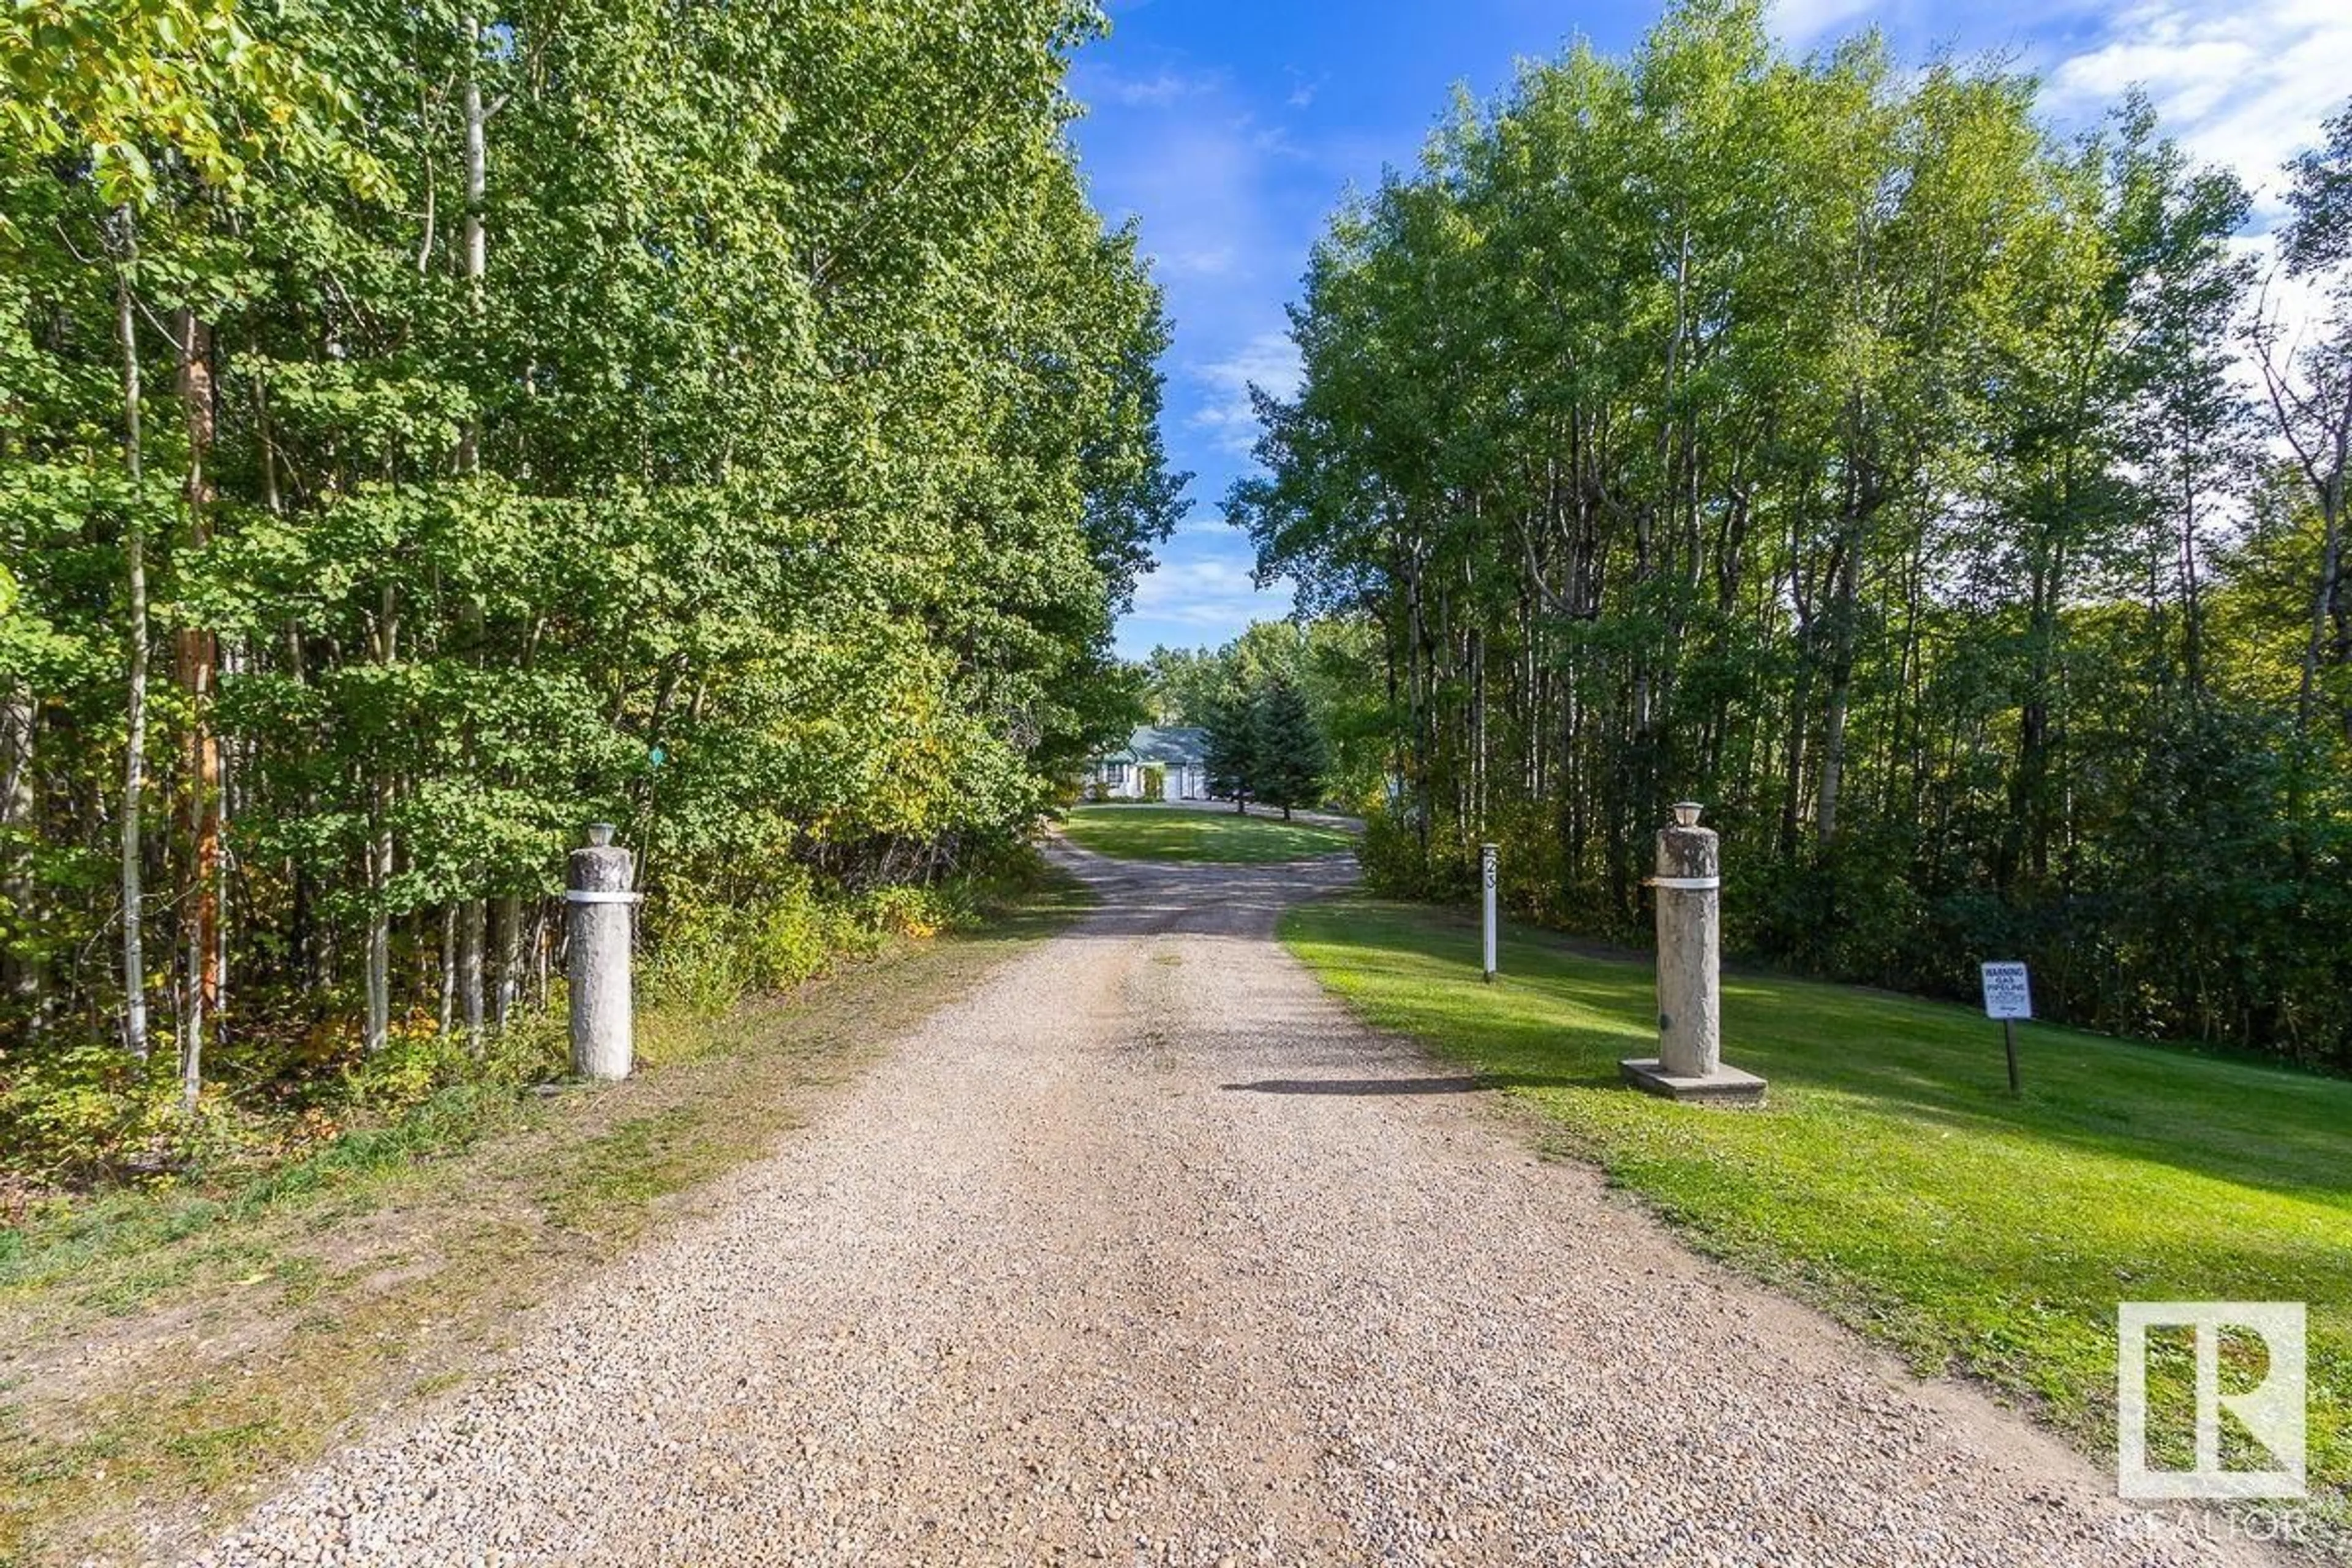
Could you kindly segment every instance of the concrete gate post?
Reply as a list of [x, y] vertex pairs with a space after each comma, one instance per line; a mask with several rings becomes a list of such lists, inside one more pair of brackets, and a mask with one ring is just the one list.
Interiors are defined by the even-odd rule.
[[573, 850], [569, 858], [566, 899], [570, 919], [569, 945], [570, 1028], [572, 1068], [581, 1077], [610, 1080], [626, 1079], [633, 1068], [633, 992], [631, 970], [635, 905], [641, 896], [630, 889], [635, 860], [631, 851], [612, 845], [613, 826], [597, 823], [589, 828], [589, 846]]
[[1656, 835], [1654, 889], [1656, 912], [1659, 1053], [1655, 1058], [1635, 1058], [1620, 1063], [1625, 1080], [1638, 1088], [1672, 1098], [1723, 1104], [1759, 1104], [1764, 1098], [1765, 1080], [1723, 1064], [1721, 1055], [1720, 994], [1720, 868], [1718, 835], [1697, 823], [1703, 807], [1693, 801], [1675, 805], [1675, 822]]
[[1675, 808], [1677, 821], [1656, 834], [1654, 889], [1660, 1044], [1659, 1059], [1665, 1073], [1674, 1077], [1704, 1078], [1717, 1070], [1721, 1056], [1719, 1005], [1719, 840], [1714, 830], [1696, 825], [1700, 808], [1686, 802]]

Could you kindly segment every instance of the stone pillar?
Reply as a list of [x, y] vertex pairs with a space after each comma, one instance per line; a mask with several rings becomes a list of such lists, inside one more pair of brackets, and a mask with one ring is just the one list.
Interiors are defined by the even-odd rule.
[[589, 846], [572, 851], [569, 860], [566, 898], [570, 918], [569, 964], [572, 1062], [576, 1075], [612, 1081], [626, 1078], [633, 1067], [633, 999], [631, 969], [634, 909], [640, 896], [630, 889], [635, 864], [630, 850], [612, 846], [613, 826], [597, 823], [589, 828]]
[[1698, 825], [1701, 805], [1685, 801], [1675, 805], [1675, 823], [1656, 834], [1654, 890], [1656, 909], [1659, 1053], [1655, 1058], [1637, 1058], [1620, 1063], [1625, 1079], [1638, 1089], [1675, 1099], [1736, 1105], [1761, 1104], [1766, 1080], [1722, 1063], [1719, 988], [1720, 939], [1720, 863], [1717, 834]]
[[1655, 891], [1660, 1061], [1666, 1075], [1702, 1079], [1717, 1071], [1721, 1058], [1719, 1005], [1719, 844], [1715, 831], [1696, 825], [1701, 807], [1691, 802], [1675, 806], [1676, 823], [1656, 834]]

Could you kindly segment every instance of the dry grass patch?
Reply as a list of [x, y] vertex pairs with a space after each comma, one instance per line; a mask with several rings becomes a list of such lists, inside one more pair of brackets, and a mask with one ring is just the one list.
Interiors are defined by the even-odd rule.
[[825, 1099], [898, 1037], [1029, 942], [1061, 928], [1084, 897], [1066, 882], [977, 934], [892, 943], [878, 957], [786, 997], [754, 1001], [717, 1018], [663, 1013], [642, 1021], [639, 1077], [609, 1088], [567, 1085], [427, 1113], [471, 1118], [463, 1127], [272, 1174], [258, 1192], [116, 1197], [77, 1215], [18, 1229], [0, 1264], [0, 1566], [169, 1555], [237, 1518], [284, 1470], [324, 1453], [362, 1419], [448, 1393], [519, 1332], [528, 1310], [694, 1201], [694, 1191], [809, 1123]]

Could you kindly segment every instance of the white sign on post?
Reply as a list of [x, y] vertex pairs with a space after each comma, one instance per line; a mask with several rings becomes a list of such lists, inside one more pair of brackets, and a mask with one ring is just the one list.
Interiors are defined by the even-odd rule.
[[1481, 868], [1484, 943], [1484, 976], [1491, 982], [1497, 969], [1497, 929], [1496, 908], [1497, 871], [1497, 845], [1485, 844], [1481, 850]]
[[2021, 962], [1988, 962], [1981, 964], [1983, 999], [1986, 1016], [1995, 1020], [2031, 1019], [2032, 1013], [2027, 965]]

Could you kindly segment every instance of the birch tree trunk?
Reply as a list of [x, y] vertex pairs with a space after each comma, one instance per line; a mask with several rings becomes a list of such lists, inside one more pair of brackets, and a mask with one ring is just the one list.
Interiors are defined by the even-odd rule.
[[[2336, 638], [2335, 658], [2330, 659], [2330, 621], [2342, 625], [2347, 616], [2344, 583], [2343, 514], [2345, 507], [2346, 469], [2343, 456], [2344, 438], [2338, 437], [2338, 462], [2332, 475], [2314, 481], [2322, 523], [2321, 557], [2313, 595], [2308, 635], [2298, 694], [2298, 714], [2302, 727], [2310, 730], [2317, 711], [2321, 668], [2325, 664], [2344, 662], [2344, 637]], [[2352, 742], [2352, 704], [2338, 715], [2347, 742]], [[2352, 419], [2347, 419], [2346, 427], [2352, 430]]]
[[457, 977], [457, 910], [456, 904], [446, 904], [442, 910], [440, 942], [440, 984], [436, 1019], [436, 1033], [445, 1037], [451, 1034], [455, 1026]]
[[492, 1016], [493, 1026], [502, 1032], [509, 1025], [520, 995], [522, 956], [520, 900], [515, 894], [502, 895], [496, 903], [498, 943], [497, 979]]
[[[20, 933], [34, 923], [30, 844], [37, 830], [35, 778], [36, 712], [29, 687], [11, 677], [0, 693], [0, 898], [5, 900]], [[37, 1034], [41, 1008], [41, 966], [37, 960], [14, 952], [0, 956], [0, 982], [28, 1037]]]
[[457, 943], [458, 982], [463, 1002], [468, 1047], [478, 1052], [483, 1043], [485, 1017], [484, 997], [484, 900], [477, 899], [461, 901], [457, 909]]
[[137, 259], [136, 223], [129, 207], [117, 208], [116, 321], [124, 411], [123, 452], [131, 493], [123, 541], [128, 604], [128, 662], [125, 757], [120, 823], [120, 892], [122, 922], [121, 976], [124, 994], [123, 1043], [131, 1055], [143, 1061], [149, 1053], [143, 943], [142, 830], [142, 811], [149, 663], [147, 591], [144, 557], [142, 476], [142, 389], [133, 300], [129, 271]]
[[[2297, 358], [2290, 350], [2283, 363], [2273, 357], [2273, 342], [2267, 333], [2259, 339], [2261, 366], [2278, 428], [2311, 488], [2322, 525], [2321, 553], [2313, 592], [2297, 699], [2298, 725], [2307, 732], [2316, 721], [2322, 666], [2352, 663], [2352, 584], [2347, 586], [2344, 531], [2348, 472], [2352, 474], [2352, 377], [2338, 367], [2352, 363], [2341, 342], [2330, 345], [2326, 357], [2314, 351], [2310, 388], [2300, 394], [2292, 385]], [[2352, 742], [2352, 702], [2347, 702], [2338, 717], [2347, 741]]]
[[[183, 1108], [193, 1110], [201, 1090], [203, 1054], [208, 1029], [216, 1027], [224, 993], [220, 930], [223, 871], [220, 820], [221, 752], [210, 714], [216, 687], [218, 650], [215, 636], [201, 627], [182, 627], [175, 635], [177, 673], [188, 703], [189, 727], [184, 750], [187, 784], [186, 815], [191, 850], [182, 901], [187, 955], [186, 1028], [180, 1045]], [[199, 551], [210, 542], [213, 489], [208, 465], [216, 430], [211, 328], [184, 308], [174, 319], [179, 352], [177, 389], [189, 444], [184, 497], [190, 518], [189, 545]]]
[[1854, 641], [1862, 535], [1858, 526], [1846, 537], [1835, 572], [1829, 637], [1831, 651], [1828, 674], [1829, 689], [1824, 716], [1816, 810], [1816, 831], [1819, 847], [1825, 851], [1837, 837], [1846, 758], [1846, 732], [1855, 661]]
[[[469, 306], [476, 334], [481, 331], [487, 265], [487, 233], [484, 209], [487, 196], [487, 118], [478, 70], [481, 38], [478, 18], [468, 14], [461, 22], [467, 62], [462, 99], [465, 125], [465, 210], [462, 231]], [[465, 900], [458, 910], [459, 982], [469, 1046], [478, 1052], [483, 1044], [485, 1018], [484, 960], [486, 905], [480, 898]], [[480, 426], [478, 418], [469, 421], [461, 437], [458, 464], [463, 474], [480, 472]], [[467, 624], [478, 624], [479, 606], [467, 606]]]
[[[462, 19], [461, 26], [467, 56], [467, 73], [463, 88], [464, 164], [463, 265], [476, 331], [479, 331], [487, 263], [487, 237], [484, 208], [487, 193], [487, 118], [478, 71], [480, 32], [478, 19], [470, 14]], [[479, 420], [469, 420], [460, 437], [458, 471], [469, 474], [479, 472]]]
[[[37, 710], [31, 688], [12, 672], [0, 679], [0, 900], [5, 902], [22, 947], [24, 935], [35, 922], [31, 845], [37, 832], [35, 730]], [[41, 963], [15, 948], [0, 952], [0, 995], [19, 1018], [26, 1039], [37, 1038], [40, 1017]], [[22, 542], [11, 530], [4, 538], [11, 552], [22, 550]], [[0, 614], [13, 595], [0, 587]], [[0, 586], [9, 583], [5, 572], [0, 572]], [[0, 457], [5, 457], [5, 443], [0, 443]]]
[[[365, 954], [366, 1014], [362, 1046], [370, 1055], [382, 1050], [387, 1042], [389, 1027], [390, 941], [389, 890], [394, 869], [394, 841], [391, 819], [392, 794], [387, 763], [379, 760], [371, 795], [372, 838], [368, 858], [370, 900]], [[379, 664], [389, 667], [397, 657], [398, 605], [396, 591], [387, 586], [383, 593], [375, 632], [375, 654]]]

